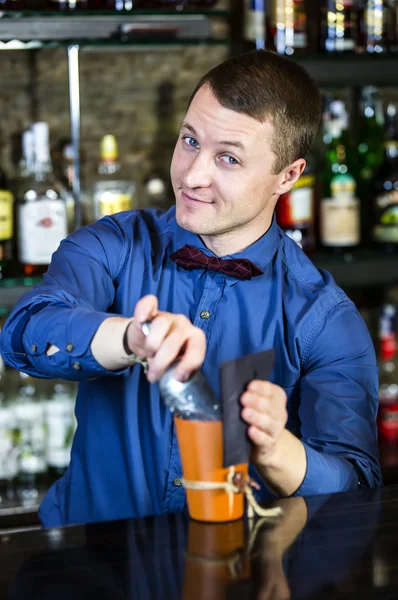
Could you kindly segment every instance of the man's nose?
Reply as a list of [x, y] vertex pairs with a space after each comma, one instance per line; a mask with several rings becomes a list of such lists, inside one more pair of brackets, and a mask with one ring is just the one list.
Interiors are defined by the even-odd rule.
[[183, 179], [183, 184], [188, 188], [206, 188], [211, 186], [213, 176], [212, 171], [213, 167], [211, 159], [203, 153], [198, 153], [184, 174]]

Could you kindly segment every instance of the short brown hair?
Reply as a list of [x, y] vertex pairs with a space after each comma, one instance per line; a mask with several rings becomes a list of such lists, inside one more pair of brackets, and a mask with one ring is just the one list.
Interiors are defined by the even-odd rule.
[[265, 50], [255, 50], [236, 57], [230, 58], [212, 69], [200, 79], [189, 101], [189, 106], [198, 90], [207, 83], [219, 103], [226, 108], [246, 114], [262, 123], [269, 119], [275, 128], [275, 137], [271, 147], [276, 157], [274, 170], [277, 174], [294, 161], [307, 155], [317, 133], [321, 117], [321, 95], [317, 85], [304, 68], [292, 60]]

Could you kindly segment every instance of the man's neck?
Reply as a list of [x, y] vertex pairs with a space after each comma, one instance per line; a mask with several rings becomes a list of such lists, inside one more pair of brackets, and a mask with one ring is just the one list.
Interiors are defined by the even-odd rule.
[[243, 251], [252, 245], [268, 231], [272, 223], [273, 211], [271, 214], [264, 215], [261, 224], [252, 224], [245, 229], [234, 230], [214, 236], [207, 236], [205, 235], [199, 236], [206, 248], [219, 257], [236, 254]]

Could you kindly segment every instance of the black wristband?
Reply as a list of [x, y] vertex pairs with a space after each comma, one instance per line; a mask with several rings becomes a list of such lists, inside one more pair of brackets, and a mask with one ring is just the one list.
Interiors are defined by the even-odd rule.
[[133, 321], [130, 321], [127, 326], [124, 333], [123, 338], [123, 347], [126, 354], [130, 356], [134, 354], [134, 352], [130, 350], [129, 346], [128, 345], [128, 330]]

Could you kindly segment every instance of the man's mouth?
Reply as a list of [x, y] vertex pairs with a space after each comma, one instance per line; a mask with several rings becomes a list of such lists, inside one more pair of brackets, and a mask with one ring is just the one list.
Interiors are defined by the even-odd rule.
[[189, 202], [195, 202], [205, 204], [212, 204], [212, 201], [209, 201], [198, 198], [187, 194], [181, 190], [181, 194], [183, 198], [184, 201]]

